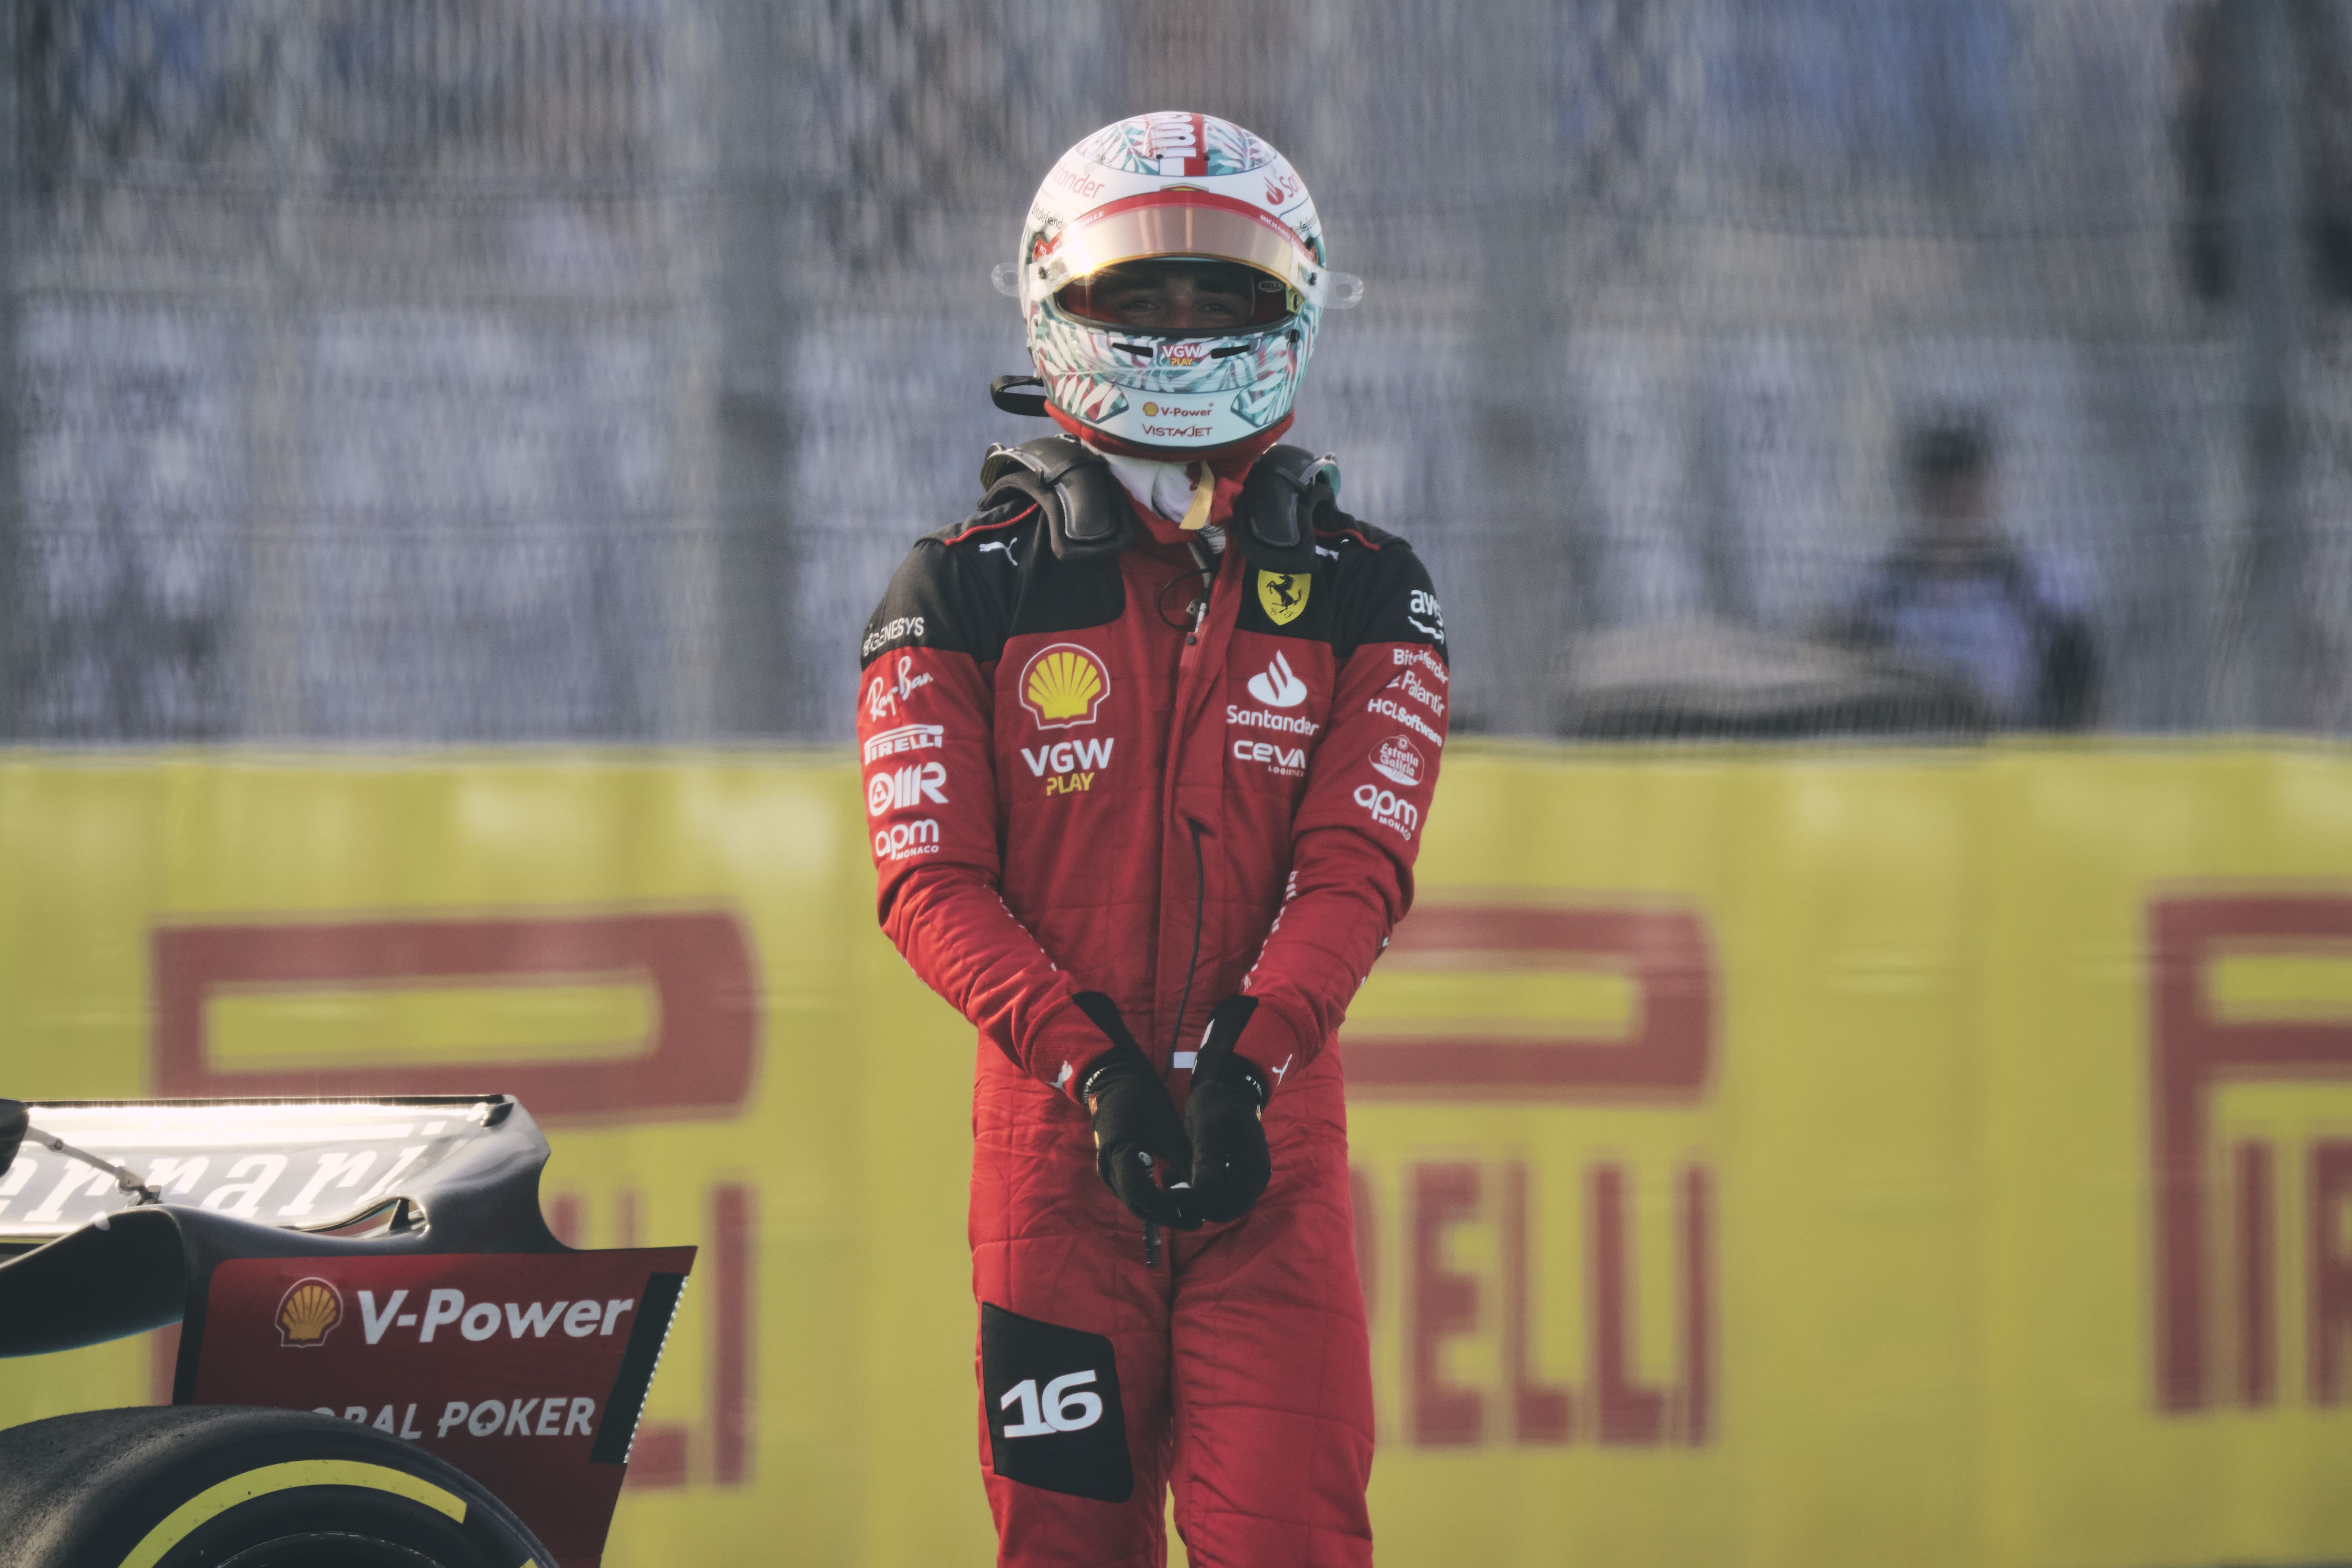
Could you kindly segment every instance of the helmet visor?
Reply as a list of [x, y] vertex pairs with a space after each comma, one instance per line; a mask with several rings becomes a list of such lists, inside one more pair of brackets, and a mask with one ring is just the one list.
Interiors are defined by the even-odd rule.
[[1065, 286], [1055, 297], [1064, 310], [1086, 321], [1162, 336], [1188, 333], [1232, 333], [1258, 330], [1287, 320], [1297, 310], [1297, 295], [1281, 282], [1253, 267], [1215, 258], [1180, 257], [1114, 262]]
[[1036, 293], [1062, 293], [1067, 286], [1121, 263], [1184, 258], [1229, 262], [1255, 270], [1282, 286], [1286, 296], [1318, 282], [1319, 264], [1295, 233], [1275, 217], [1232, 198], [1201, 191], [1165, 191], [1108, 203], [1071, 223], [1031, 258], [1032, 285]]

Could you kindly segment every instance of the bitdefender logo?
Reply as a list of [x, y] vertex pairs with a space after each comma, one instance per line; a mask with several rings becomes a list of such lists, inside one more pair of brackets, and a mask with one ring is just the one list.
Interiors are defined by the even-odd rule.
[[274, 1317], [280, 1334], [281, 1348], [318, 1348], [345, 1314], [340, 1292], [329, 1281], [310, 1277], [295, 1282], [285, 1294]]
[[1248, 679], [1247, 689], [1252, 697], [1272, 708], [1286, 709], [1298, 706], [1307, 699], [1309, 691], [1305, 682], [1297, 677], [1283, 653], [1277, 651], [1268, 668]]

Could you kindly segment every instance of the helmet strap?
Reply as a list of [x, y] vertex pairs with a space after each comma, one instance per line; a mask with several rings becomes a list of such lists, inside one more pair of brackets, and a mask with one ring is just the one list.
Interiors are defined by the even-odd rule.
[[1179, 526], [1184, 531], [1194, 532], [1203, 529], [1209, 521], [1215, 495], [1216, 476], [1209, 464], [1204, 461], [1192, 464], [1192, 476], [1194, 486], [1193, 493]]

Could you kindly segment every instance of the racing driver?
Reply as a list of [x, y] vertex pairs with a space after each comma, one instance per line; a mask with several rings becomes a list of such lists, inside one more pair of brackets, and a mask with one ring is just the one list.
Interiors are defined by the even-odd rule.
[[1147, 113], [1097, 131], [1053, 166], [999, 286], [1018, 294], [1036, 376], [999, 379], [999, 406], [1051, 416], [1061, 432], [987, 454], [978, 512], [916, 542], [865, 631], [857, 718], [882, 925], [918, 973], [978, 1027], [971, 1209], [984, 1481], [1006, 1564], [1163, 1564], [1166, 1488], [1192, 1563], [1230, 1568], [1369, 1563], [1373, 1416], [1364, 1311], [1353, 1251], [1339, 1024], [1407, 906], [1447, 724], [1444, 626], [1424, 568], [1403, 542], [1340, 511], [1336, 464], [1280, 441], [1325, 309], [1353, 302], [1360, 282], [1327, 268], [1316, 209], [1290, 163], [1252, 132], [1202, 113]]

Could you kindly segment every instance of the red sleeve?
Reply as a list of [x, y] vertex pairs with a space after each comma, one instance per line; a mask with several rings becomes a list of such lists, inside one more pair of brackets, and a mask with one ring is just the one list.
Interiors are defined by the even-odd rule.
[[[1076, 1075], [1109, 1044], [1068, 998], [1080, 987], [1056, 967], [1000, 898], [991, 694], [987, 668], [969, 651], [901, 644], [876, 656], [862, 672], [857, 722], [867, 826], [877, 873], [877, 910], [882, 927], [917, 973], [1022, 1068], [1074, 1094]], [[877, 627], [918, 627], [901, 637], [947, 637], [939, 607], [925, 615], [898, 613], [906, 572], [876, 617]]]
[[1294, 826], [1292, 868], [1284, 903], [1243, 989], [1261, 1003], [1235, 1048], [1259, 1067], [1272, 1087], [1311, 1060], [1337, 1030], [1352, 998], [1413, 898], [1412, 868], [1429, 811], [1446, 731], [1450, 677], [1443, 658], [1443, 626], [1419, 563], [1405, 557], [1410, 570], [1389, 573], [1395, 602], [1369, 617], [1381, 633], [1398, 639], [1361, 642], [1340, 665], [1328, 729], [1310, 764], [1306, 792]]

